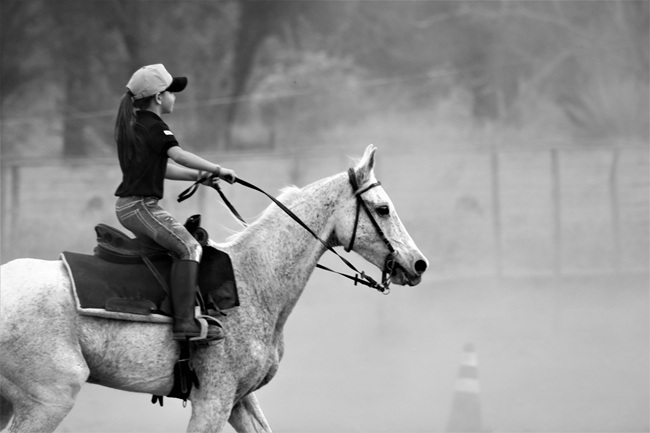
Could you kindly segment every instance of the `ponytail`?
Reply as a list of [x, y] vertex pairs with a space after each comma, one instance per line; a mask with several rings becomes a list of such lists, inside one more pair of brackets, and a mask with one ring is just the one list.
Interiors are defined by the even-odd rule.
[[154, 96], [135, 100], [134, 101], [133, 94], [128, 90], [122, 97], [118, 111], [115, 125], [114, 136], [117, 144], [118, 156], [122, 169], [127, 170], [133, 160], [139, 160], [139, 154], [138, 150], [142, 144], [141, 139], [136, 133], [135, 129], [136, 125], [136, 109], [144, 109], [151, 101]]
[[123, 170], [128, 169], [132, 160], [136, 154], [135, 149], [139, 141], [134, 129], [136, 120], [135, 109], [133, 105], [133, 97], [130, 90], [122, 96], [118, 111], [114, 133], [117, 146], [119, 160]]

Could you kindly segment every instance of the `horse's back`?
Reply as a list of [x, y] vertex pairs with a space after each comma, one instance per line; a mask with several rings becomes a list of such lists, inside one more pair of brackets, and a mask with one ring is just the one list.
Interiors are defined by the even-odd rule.
[[31, 341], [35, 333], [46, 335], [50, 330], [67, 328], [74, 316], [75, 307], [70, 290], [70, 282], [63, 264], [59, 261], [48, 261], [33, 259], [17, 259], [0, 267], [0, 344], [3, 348], [21, 342]]
[[[57, 301], [57, 305], [62, 306], [61, 303], [72, 305], [72, 300], [70, 296], [70, 281], [62, 261], [49, 261], [25, 258], [14, 260], [0, 267], [0, 288], [2, 317], [6, 319], [10, 315], [23, 314], [28, 308], [47, 308], [48, 300]], [[62, 300], [56, 297], [64, 295]]]

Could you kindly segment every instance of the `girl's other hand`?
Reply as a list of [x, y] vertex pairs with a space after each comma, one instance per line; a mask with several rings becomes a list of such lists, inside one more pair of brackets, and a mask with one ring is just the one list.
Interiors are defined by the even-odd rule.
[[212, 173], [208, 171], [199, 171], [198, 177], [197, 180], [201, 181], [201, 185], [212, 186], [218, 184], [219, 180], [217, 176]]

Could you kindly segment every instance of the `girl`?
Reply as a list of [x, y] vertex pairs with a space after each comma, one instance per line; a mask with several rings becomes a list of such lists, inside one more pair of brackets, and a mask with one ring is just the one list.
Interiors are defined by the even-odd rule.
[[[171, 298], [174, 318], [173, 335], [175, 341], [200, 336], [200, 327], [195, 318], [195, 303], [202, 247], [183, 226], [157, 204], [163, 196], [164, 179], [192, 181], [205, 178], [208, 184], [221, 178], [232, 184], [236, 178], [235, 172], [219, 166], [181, 148], [171, 130], [162, 119], [160, 115], [173, 113], [176, 92], [181, 92], [187, 86], [187, 78], [171, 76], [161, 63], [144, 67], [135, 72], [126, 86], [128, 91], [122, 98], [117, 117], [115, 131], [119, 161], [124, 176], [115, 194], [118, 198], [116, 206], [117, 219], [138, 237], [148, 237], [175, 254], [171, 277]], [[216, 340], [224, 338], [223, 328], [209, 327], [208, 339]], [[169, 157], [179, 165], [168, 163]], [[209, 178], [212, 173], [216, 176], [213, 181]]]

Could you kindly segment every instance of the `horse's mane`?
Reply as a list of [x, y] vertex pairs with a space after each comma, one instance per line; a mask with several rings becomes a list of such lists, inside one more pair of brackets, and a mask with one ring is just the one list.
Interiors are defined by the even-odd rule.
[[[283, 212], [275, 203], [271, 203], [262, 213], [255, 217], [254, 221], [245, 228], [233, 234], [226, 239], [226, 242], [231, 243], [237, 243], [241, 238], [243, 234], [254, 227], [264, 225], [266, 221], [270, 220], [269, 216], [277, 212]], [[293, 185], [284, 187], [280, 191], [280, 195], [276, 197], [279, 201], [288, 207], [291, 207], [292, 203], [300, 196], [301, 188]]]
[[[285, 212], [274, 203], [270, 203], [260, 215], [255, 218], [251, 224], [226, 238], [226, 242], [231, 246], [240, 242], [245, 236], [253, 231], [257, 231], [271, 224], [274, 224], [275, 219], [273, 215]], [[294, 185], [288, 186], [281, 189], [277, 199], [290, 209], [300, 200], [304, 197], [304, 192], [311, 189], [315, 186], [325, 183], [330, 182], [335, 178], [342, 175], [341, 173], [315, 181], [301, 188]]]

